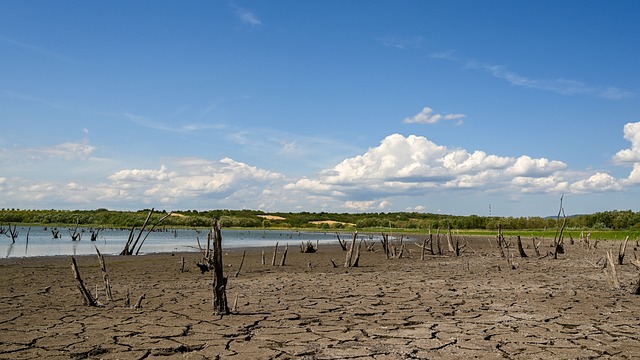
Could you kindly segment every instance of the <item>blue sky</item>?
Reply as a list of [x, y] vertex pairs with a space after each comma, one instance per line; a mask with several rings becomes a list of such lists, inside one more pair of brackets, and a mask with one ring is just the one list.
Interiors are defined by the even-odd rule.
[[134, 210], [151, 207], [168, 210], [249, 209], [272, 211], [386, 212], [409, 211], [469, 215], [530, 216], [556, 215], [562, 194], [567, 214], [629, 209], [640, 211], [640, 9], [638, 1], [292, 1], [47, 1], [1, 1], [0, 11], [0, 208]]

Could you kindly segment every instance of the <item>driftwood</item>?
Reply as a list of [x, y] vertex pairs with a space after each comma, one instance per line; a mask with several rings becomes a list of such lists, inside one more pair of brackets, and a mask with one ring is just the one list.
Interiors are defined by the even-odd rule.
[[636, 295], [640, 295], [640, 261], [637, 259], [635, 259], [630, 262], [636, 267], [636, 268], [638, 271], [638, 279], [632, 291], [632, 293]]
[[272, 260], [272, 266], [276, 266], [276, 258], [277, 254], [278, 242], [276, 242], [273, 253]]
[[361, 239], [356, 250], [355, 256], [353, 257], [353, 261], [351, 267], [358, 267], [359, 265], [359, 261], [361, 253], [362, 243], [363, 245], [363, 240]]
[[541, 242], [536, 243], [536, 241], [535, 237], [532, 237], [532, 242], [536, 256], [540, 257], [541, 255], [539, 249], [539, 245], [540, 247]]
[[341, 240], [339, 233], [336, 233], [336, 234], [339, 244], [341, 247], [343, 251], [347, 251], [346, 243], [346, 239], [345, 241]]
[[280, 264], [280, 266], [285, 266], [285, 263], [288, 250], [288, 244], [286, 244], [285, 249], [282, 256]]
[[73, 228], [73, 232], [70, 228], [69, 231], [72, 241], [80, 241], [82, 232], [80, 232], [78, 231], [79, 223], [79, 219], [76, 219], [76, 224], [74, 230]]
[[610, 268], [610, 272], [609, 272], [611, 279], [613, 287], [616, 290], [621, 288], [617, 275], [616, 269], [615, 266], [616, 266], [611, 251], [607, 251], [606, 253], [608, 262], [608, 267]]
[[559, 226], [560, 220], [560, 215], [563, 214], [563, 220], [562, 225], [557, 227], [555, 236], [554, 237], [554, 242], [553, 244], [555, 249], [554, 252], [554, 259], [558, 259], [558, 254], [564, 254], [565, 250], [564, 249], [563, 236], [567, 218], [562, 205], [563, 201], [563, 194], [560, 199], [560, 208], [557, 217], [557, 222]]
[[[12, 240], [12, 243], [15, 243], [16, 239], [18, 238], [19, 232], [16, 227], [16, 225], [12, 226], [14, 227], [12, 228], [10, 223], [9, 222], [8, 229], [9, 235]], [[5, 233], [6, 235], [6, 232]]]
[[227, 279], [224, 275], [223, 271], [222, 252], [222, 242], [221, 229], [218, 220], [214, 218], [212, 221], [213, 245], [213, 260], [214, 270], [213, 293], [213, 303], [214, 313], [221, 316], [230, 314], [230, 312], [227, 301], [226, 289], [227, 283]]
[[623, 265], [623, 262], [627, 245], [629, 237], [630, 236], [627, 236], [622, 244], [620, 244], [620, 246], [618, 256], [618, 263], [619, 265]]
[[390, 248], [389, 244], [388, 235], [383, 233], [382, 236], [381, 242], [383, 250], [387, 259], [391, 258], [390, 257]]
[[135, 305], [132, 307], [135, 309], [140, 309], [142, 306], [142, 300], [146, 298], [146, 294], [142, 294], [139, 298]]
[[141, 238], [151, 218], [154, 211], [153, 207], [149, 212], [142, 226], [134, 240], [134, 236], [135, 226], [131, 228], [127, 242], [125, 244], [124, 248], [119, 255], [134, 255], [132, 254], [138, 255], [144, 243], [149, 235], [155, 228], [158, 225], [165, 219], [171, 215], [171, 211], [157, 221], [152, 226], [147, 232], [144, 238]]
[[316, 246], [314, 247], [313, 243], [309, 240], [307, 240], [307, 243], [302, 242], [300, 248], [300, 252], [303, 253], [313, 253], [317, 252], [318, 248], [318, 242], [316, 239]]
[[96, 241], [98, 237], [99, 233], [101, 229], [99, 228], [97, 229], [91, 229], [90, 232], [90, 240], [92, 241]]
[[105, 291], [107, 298], [109, 301], [113, 301], [112, 290], [111, 291], [110, 279], [106, 269], [106, 264], [104, 258], [104, 256], [102, 255], [97, 247], [95, 247], [98, 257], [103, 277], [104, 287], [105, 285]]
[[82, 296], [83, 296], [84, 304], [88, 306], [98, 306], [98, 303], [87, 289], [84, 283], [81, 278], [77, 265], [76, 261], [74, 257], [72, 257], [72, 266], [73, 275], [77, 283], [78, 288]]
[[526, 258], [528, 257], [523, 247], [522, 242], [520, 235], [518, 235], [517, 238], [517, 244], [519, 253], [521, 258]]
[[344, 265], [344, 267], [352, 267], [354, 258], [355, 245], [357, 237], [357, 230], [353, 235], [351, 244], [347, 253]]
[[60, 237], [59, 232], [60, 231], [56, 228], [54, 228], [51, 230], [52, 234], [52, 238], [54, 239], [58, 239]]
[[448, 227], [447, 242], [449, 252], [454, 252], [455, 250], [453, 244], [452, 234], [451, 229], [451, 225], [452, 224], [448, 223]]
[[124, 306], [125, 308], [129, 308], [131, 307], [130, 294], [130, 290], [131, 289], [127, 288], [127, 293], [124, 302]]
[[239, 276], [241, 270], [245, 259], [246, 251], [243, 251], [243, 253], [240, 264], [238, 268], [238, 269], [234, 275], [236, 278]]

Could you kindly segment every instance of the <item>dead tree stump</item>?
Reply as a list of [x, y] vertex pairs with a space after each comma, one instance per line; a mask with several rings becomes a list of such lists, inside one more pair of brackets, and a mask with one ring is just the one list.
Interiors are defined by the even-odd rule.
[[521, 258], [527, 258], [527, 255], [524, 250], [521, 239], [520, 235], [518, 235], [517, 238], [517, 244], [519, 253]]
[[213, 245], [213, 265], [214, 269], [213, 294], [213, 300], [214, 314], [222, 316], [230, 314], [227, 300], [226, 291], [227, 279], [224, 275], [223, 271], [222, 252], [222, 239], [220, 226], [218, 221], [214, 218], [212, 221]]
[[72, 257], [72, 269], [74, 278], [76, 279], [78, 288], [82, 296], [83, 296], [84, 304], [90, 306], [97, 306], [98, 303], [87, 289], [83, 281], [82, 280], [74, 257]]

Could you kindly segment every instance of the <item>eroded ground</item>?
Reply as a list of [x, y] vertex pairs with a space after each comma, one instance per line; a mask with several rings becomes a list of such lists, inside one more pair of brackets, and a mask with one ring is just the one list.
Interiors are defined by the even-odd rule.
[[[439, 359], [500, 358], [517, 359], [640, 358], [640, 296], [630, 294], [638, 273], [628, 262], [616, 268], [622, 289], [614, 290], [607, 270], [600, 267], [608, 249], [617, 254], [618, 243], [600, 242], [597, 249], [567, 244], [567, 252], [556, 261], [550, 257], [536, 257], [531, 247], [526, 248], [529, 258], [514, 257], [515, 270], [500, 255], [494, 241], [472, 238], [460, 258], [449, 253], [420, 260], [419, 239], [405, 241], [408, 248], [401, 259], [387, 260], [378, 243], [375, 252], [363, 252], [359, 268], [332, 267], [331, 258], [341, 267], [346, 254], [337, 246], [322, 246], [316, 254], [301, 254], [292, 242], [285, 267], [271, 266], [271, 249], [265, 249], [268, 265], [261, 265], [261, 249], [249, 249], [240, 276], [234, 277], [243, 251], [226, 251], [224, 260], [229, 278], [228, 299], [232, 306], [237, 296], [236, 314], [222, 317], [212, 315], [212, 274], [201, 274], [194, 263], [200, 259], [200, 254], [162, 254], [126, 257], [105, 257], [116, 300], [106, 301], [97, 256], [76, 258], [85, 282], [93, 293], [98, 289], [103, 307], [85, 307], [72, 275], [70, 258], [0, 259], [0, 358], [5, 359], [94, 359], [150, 359], [154, 358], [223, 359]], [[127, 290], [134, 302], [144, 293], [141, 310], [123, 307]], [[185, 257], [188, 271], [180, 274], [181, 257]], [[633, 260], [634, 246], [630, 243], [626, 257]], [[547, 242], [542, 249], [544, 254], [550, 249]]]

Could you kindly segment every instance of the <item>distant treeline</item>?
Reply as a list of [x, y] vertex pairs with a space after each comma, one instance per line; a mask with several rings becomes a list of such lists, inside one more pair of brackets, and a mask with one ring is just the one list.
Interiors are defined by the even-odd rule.
[[[176, 211], [162, 222], [162, 226], [187, 227], [210, 227], [212, 217], [219, 219], [224, 227], [279, 228], [361, 229], [394, 228], [423, 230], [440, 228], [445, 230], [449, 226], [454, 229], [467, 230], [485, 229], [494, 230], [500, 226], [506, 230], [549, 229], [557, 227], [558, 222], [556, 217], [503, 217], [470, 215], [464, 216], [408, 212], [376, 213], [330, 213], [324, 212], [270, 213], [254, 210], [213, 210], [203, 211], [190, 210], [186, 211]], [[0, 225], [24, 223], [28, 224], [61, 225], [78, 224], [84, 226], [123, 227], [141, 226], [151, 209], [135, 211], [116, 211], [104, 209], [90, 210], [38, 210], [0, 209]], [[614, 210], [582, 215], [575, 215], [567, 218], [567, 227], [575, 229], [622, 230], [640, 230], [640, 212]], [[155, 211], [152, 222], [167, 214], [166, 210]]]

